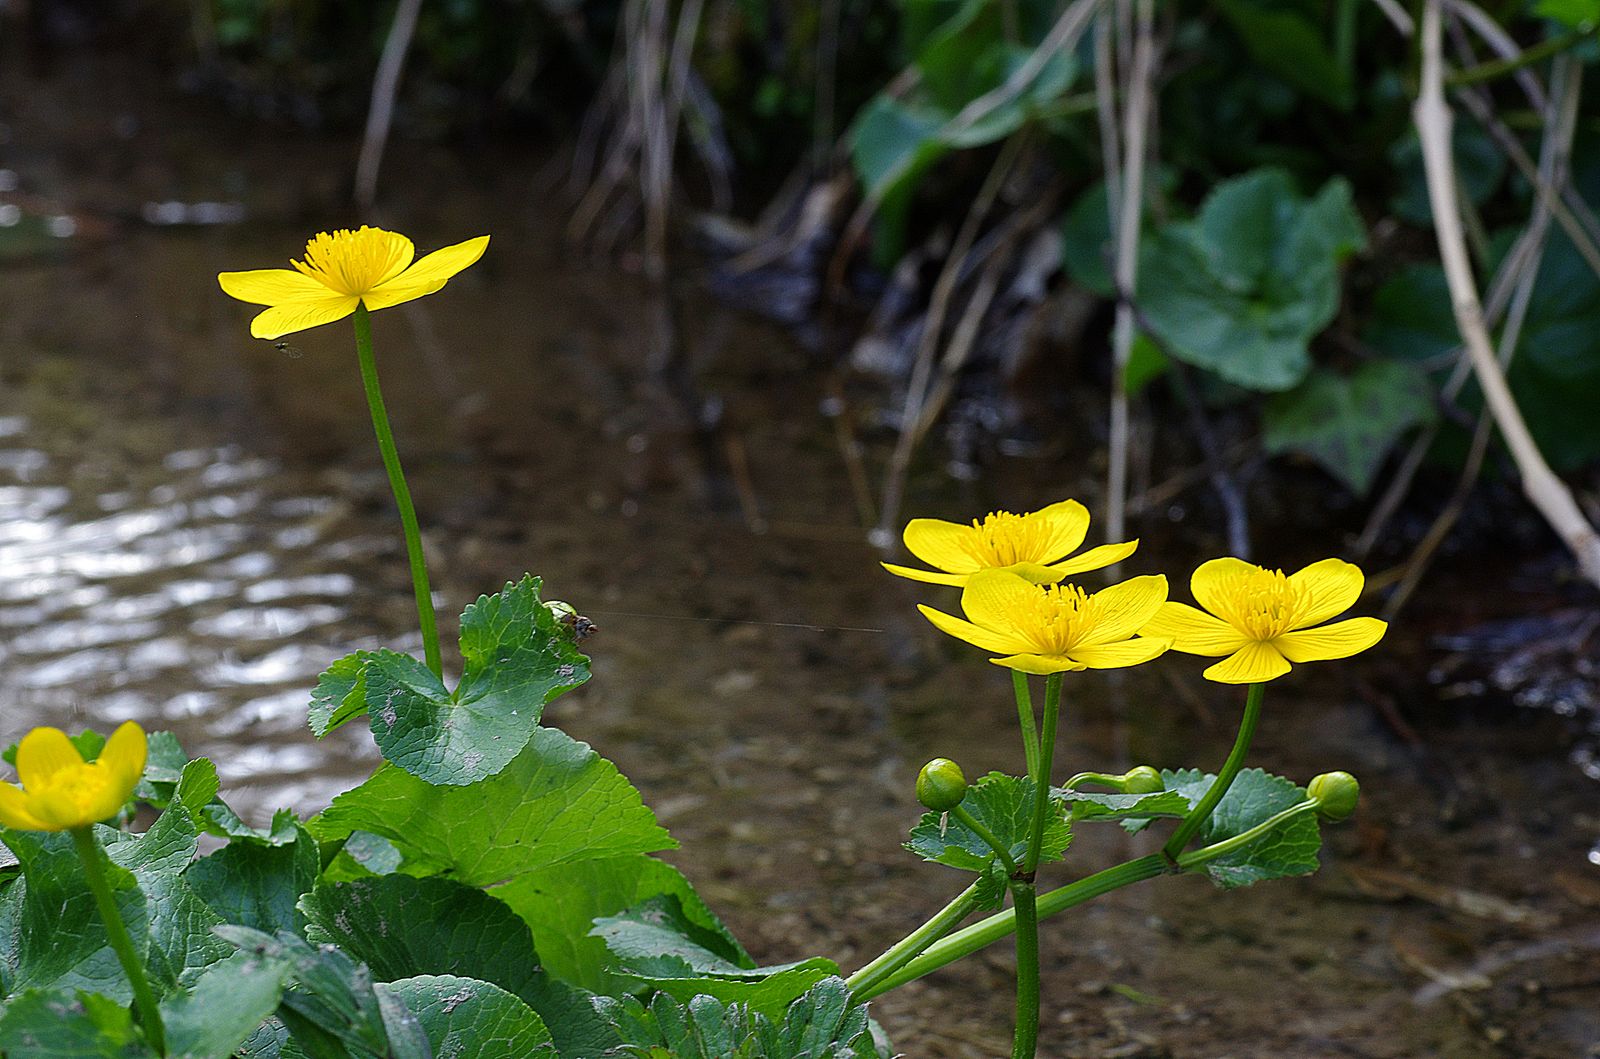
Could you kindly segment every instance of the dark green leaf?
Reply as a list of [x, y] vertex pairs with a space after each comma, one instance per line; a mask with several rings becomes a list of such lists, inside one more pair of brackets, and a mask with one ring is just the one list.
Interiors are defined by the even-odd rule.
[[1351, 109], [1354, 96], [1347, 71], [1337, 61], [1323, 38], [1323, 32], [1319, 26], [1295, 11], [1256, 0], [1219, 0], [1218, 6], [1238, 33], [1257, 63], [1302, 92], [1341, 110]]
[[276, 1009], [294, 962], [285, 955], [264, 956], [251, 952], [239, 952], [209, 967], [196, 981], [191, 990], [162, 1002], [162, 1020], [167, 1030], [168, 1056], [174, 1059], [209, 1059], [229, 1055], [249, 1038]]
[[[1027, 851], [1033, 815], [1033, 786], [1030, 779], [991, 773], [970, 786], [962, 807], [993, 834], [1017, 863], [1021, 863]], [[906, 848], [926, 859], [966, 871], [985, 872], [999, 859], [987, 841], [950, 815], [928, 812], [911, 832]], [[1046, 863], [1062, 859], [1071, 841], [1071, 824], [1060, 801], [1050, 798], [1039, 862]]]
[[1415, 366], [1393, 361], [1372, 361], [1346, 376], [1327, 371], [1315, 371], [1298, 389], [1276, 396], [1267, 404], [1263, 418], [1263, 445], [1270, 454], [1293, 452], [1310, 456], [1358, 495], [1365, 495], [1393, 445], [1411, 428], [1433, 421], [1435, 413], [1426, 376]]
[[1073, 820], [1100, 820], [1147, 819], [1159, 817], [1182, 817], [1192, 807], [1183, 794], [1173, 791], [1164, 791], [1142, 794], [1104, 793], [1054, 788], [1051, 795], [1066, 804]]
[[183, 876], [196, 894], [226, 922], [247, 926], [270, 933], [282, 930], [302, 933], [305, 921], [295, 905], [316, 883], [321, 867], [316, 841], [299, 827], [297, 841], [279, 846], [243, 842], [233, 843], [195, 862]]
[[373, 655], [369, 652], [356, 652], [334, 661], [319, 677], [308, 710], [308, 723], [315, 735], [322, 738], [346, 722], [367, 712], [363, 674], [365, 664]]
[[9, 999], [0, 1015], [0, 1042], [11, 1059], [153, 1059], [155, 1053], [146, 1045], [125, 1004], [106, 996], [81, 991], [65, 990], [30, 990]]
[[[1222, 888], [1232, 888], [1276, 878], [1311, 874], [1319, 868], [1320, 833], [1314, 813], [1295, 817], [1255, 843], [1205, 864], [1204, 871]], [[1195, 847], [1203, 847], [1239, 835], [1281, 811], [1306, 800], [1305, 791], [1290, 780], [1253, 768], [1241, 770], [1195, 841]], [[1215, 777], [1192, 769], [1179, 772], [1164, 770], [1162, 774], [1168, 788], [1181, 793], [1195, 805], [1214, 782]]]
[[[379, 994], [397, 999], [407, 1015], [415, 1019], [425, 1032], [434, 1056], [448, 1055], [452, 1059], [555, 1059], [556, 1054], [548, 1032], [539, 1017], [518, 998], [487, 982], [453, 976], [420, 976], [377, 986]], [[393, 1031], [404, 1017], [390, 1017], [386, 1011], [385, 1024]]]

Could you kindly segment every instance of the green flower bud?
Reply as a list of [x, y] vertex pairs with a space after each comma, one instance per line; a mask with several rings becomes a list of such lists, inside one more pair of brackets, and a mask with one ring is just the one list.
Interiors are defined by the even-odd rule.
[[1360, 792], [1358, 781], [1348, 772], [1336, 771], [1319, 775], [1312, 779], [1307, 789], [1309, 797], [1317, 803], [1317, 813], [1330, 821], [1338, 821], [1348, 818], [1356, 809]]
[[917, 799], [927, 808], [936, 812], [947, 812], [962, 803], [967, 790], [967, 782], [961, 769], [955, 762], [946, 758], [936, 758], [927, 763], [921, 771], [916, 782]]
[[1164, 781], [1159, 772], [1151, 766], [1141, 765], [1130, 770], [1123, 776], [1124, 790], [1130, 794], [1149, 794], [1165, 791]]

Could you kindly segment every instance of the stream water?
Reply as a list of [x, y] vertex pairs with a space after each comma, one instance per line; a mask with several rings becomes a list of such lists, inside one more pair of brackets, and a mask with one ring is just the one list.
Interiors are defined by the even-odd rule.
[[[536, 151], [502, 145], [447, 152], [399, 146], [386, 164], [385, 222], [430, 247], [491, 231], [490, 253], [440, 295], [375, 316], [381, 370], [423, 522], [444, 618], [527, 569], [596, 622], [593, 681], [546, 715], [620, 764], [683, 845], [670, 855], [763, 961], [827, 954], [854, 968], [942, 905], [964, 882], [901, 851], [917, 766], [936, 753], [958, 756], [970, 775], [1020, 767], [1007, 680], [978, 653], [937, 634], [913, 607], [940, 594], [887, 577], [865, 540], [818, 363], [779, 332], [701, 297], [687, 275], [671, 312], [626, 270], [587, 261], [561, 240], [564, 205]], [[379, 760], [359, 724], [320, 744], [304, 728], [305, 695], [323, 665], [356, 647], [417, 647], [402, 546], [365, 414], [348, 330], [334, 326], [292, 337], [285, 350], [247, 338], [249, 310], [216, 290], [216, 271], [282, 265], [314, 230], [346, 224], [350, 142], [240, 120], [124, 62], [80, 53], [46, 73], [0, 73], [0, 711], [6, 741], [38, 723], [108, 728], [126, 717], [178, 732], [189, 751], [213, 757], [234, 804], [259, 821], [275, 805], [313, 812]], [[1319, 875], [1221, 894], [1199, 879], [1157, 879], [1067, 914], [1047, 925], [1044, 1054], [1052, 1056], [1600, 1056], [1600, 810], [1590, 742], [1597, 644], [1578, 611], [1572, 649], [1534, 664], [1563, 678], [1535, 697], [1498, 672], [1478, 622], [1552, 611], [1551, 565], [1497, 561], [1492, 578], [1465, 561], [1439, 575], [1382, 647], [1356, 663], [1306, 667], [1272, 687], [1254, 762], [1299, 779], [1340, 767], [1363, 779], [1363, 810], [1330, 836]], [[1073, 676], [1060, 753], [1065, 769], [1220, 764], [1241, 703], [1180, 658], [1114, 678]], [[880, 999], [874, 1009], [908, 1057], [994, 1057], [1008, 1053], [1010, 956], [1005, 946]], [[957, 517], [1095, 494], [1096, 467], [1056, 456], [1002, 461], [976, 482], [952, 483], [932, 461], [910, 483], [912, 513]], [[1215, 528], [1173, 509], [1147, 527], [1131, 572], [1183, 572], [1220, 551]], [[1339, 551], [1344, 542], [1309, 513], [1261, 545], [1262, 559], [1287, 565]], [[1082, 828], [1069, 871], [1082, 874], [1152, 848], [1152, 838]]]

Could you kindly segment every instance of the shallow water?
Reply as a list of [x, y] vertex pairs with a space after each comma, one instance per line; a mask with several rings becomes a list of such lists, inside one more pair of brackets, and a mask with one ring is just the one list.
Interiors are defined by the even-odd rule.
[[[546, 715], [618, 762], [684, 845], [671, 856], [763, 960], [826, 953], [853, 968], [947, 901], [963, 882], [900, 851], [917, 766], [935, 753], [958, 756], [970, 775], [1019, 765], [1007, 681], [979, 655], [928, 629], [912, 604], [940, 596], [884, 575], [866, 544], [817, 365], [780, 333], [700, 297], [686, 274], [670, 307], [624, 270], [587, 262], [560, 241], [563, 205], [536, 153], [507, 147], [456, 153], [399, 149], [389, 161], [386, 221], [428, 247], [492, 230], [490, 254], [440, 295], [375, 317], [381, 369], [422, 518], [445, 623], [477, 595], [530, 569], [597, 623], [593, 681]], [[246, 338], [249, 310], [215, 290], [217, 270], [281, 265], [313, 230], [343, 224], [349, 143], [244, 124], [134, 68], [78, 55], [44, 78], [5, 73], [2, 169], [14, 174], [19, 237], [0, 236], [0, 694], [8, 739], [36, 723], [108, 727], [127, 717], [177, 731], [190, 751], [213, 756], [236, 805], [257, 820], [278, 804], [313, 812], [378, 761], [359, 725], [319, 744], [303, 728], [305, 693], [324, 664], [358, 646], [417, 647], [402, 548], [366, 419], [348, 333], [335, 326], [293, 337], [287, 351]], [[1485, 645], [1467, 642], [1466, 676], [1431, 639], [1488, 618], [1549, 610], [1555, 598], [1538, 569], [1488, 581], [1471, 568], [1441, 582], [1381, 649], [1360, 662], [1302, 673], [1273, 687], [1254, 762], [1297, 778], [1344, 767], [1364, 780], [1362, 813], [1333, 830], [1320, 875], [1220, 895], [1199, 879], [1159, 879], [1068, 914], [1047, 927], [1046, 1053], [1055, 1056], [1574, 1056], [1600, 1043], [1600, 790], [1582, 769], [1584, 722], [1485, 678], [1461, 691]], [[1218, 766], [1239, 702], [1177, 659], [1124, 676], [1073, 679], [1060, 754], [1065, 767]], [[910, 1057], [998, 1056], [1008, 1052], [1008, 954], [1003, 947], [878, 1001], [877, 1012]], [[952, 484], [931, 461], [910, 483], [914, 512], [955, 517], [1094, 492], [1094, 467], [1042, 458], [1001, 462], [980, 483]], [[1218, 551], [1215, 530], [1196, 517], [1138, 527], [1147, 542], [1130, 571], [1182, 570]], [[1151, 849], [1151, 837], [1082, 828], [1070, 864], [1080, 874]], [[158, 203], [222, 203], [204, 227], [151, 223], [196, 216]], [[1284, 564], [1339, 550], [1299, 529]]]

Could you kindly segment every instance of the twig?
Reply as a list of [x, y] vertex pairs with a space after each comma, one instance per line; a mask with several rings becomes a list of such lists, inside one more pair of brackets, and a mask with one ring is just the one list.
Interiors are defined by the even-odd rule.
[[1427, 0], [1423, 16], [1421, 83], [1413, 114], [1421, 143], [1433, 220], [1457, 323], [1492, 415], [1522, 475], [1524, 491], [1575, 557], [1583, 575], [1600, 588], [1600, 538], [1585, 517], [1566, 485], [1551, 471], [1530, 434], [1491, 347], [1464, 243], [1457, 198], [1451, 139], [1452, 114], [1444, 98], [1440, 0]]
[[[1124, 165], [1119, 179], [1117, 235], [1114, 277], [1118, 291], [1136, 290], [1140, 229], [1143, 211], [1147, 131], [1150, 117], [1151, 90], [1156, 64], [1153, 27], [1153, 0], [1138, 0], [1132, 70], [1123, 112]], [[1106, 539], [1121, 540], [1125, 535], [1129, 427], [1126, 377], [1134, 336], [1134, 322], [1129, 302], [1123, 298], [1117, 306], [1113, 335], [1112, 393], [1110, 408]]]
[[362, 210], [370, 210], [375, 200], [378, 174], [392, 121], [394, 105], [405, 61], [415, 29], [422, 0], [400, 0], [383, 49], [373, 83], [370, 106], [355, 176], [355, 196], [357, 204]]
[[1000, 85], [967, 104], [940, 131], [941, 138], [952, 139], [969, 130], [1001, 108], [1015, 101], [1035, 80], [1057, 53], [1070, 51], [1087, 28], [1096, 8], [1103, 0], [1074, 0], [1024, 62]]
[[[1521, 48], [1494, 18], [1470, 0], [1450, 0], [1449, 5], [1452, 13], [1473, 30], [1503, 60], [1516, 61], [1522, 53]], [[1515, 78], [1536, 111], [1544, 112], [1547, 108], [1547, 101], [1538, 78], [1524, 66], [1515, 67]]]

